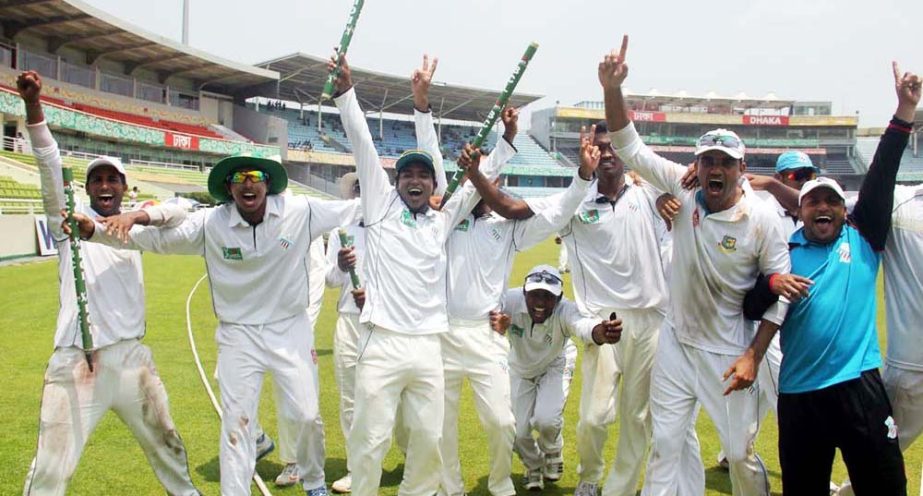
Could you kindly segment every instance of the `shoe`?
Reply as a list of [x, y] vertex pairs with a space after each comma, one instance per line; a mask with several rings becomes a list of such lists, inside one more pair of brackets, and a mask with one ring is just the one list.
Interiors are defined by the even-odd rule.
[[533, 471], [529, 470], [524, 477], [523, 484], [524, 489], [531, 491], [540, 491], [544, 489], [544, 485], [542, 473], [542, 470], [537, 470]]
[[593, 483], [581, 481], [575, 489], [574, 496], [598, 496], [598, 483]]
[[558, 481], [562, 478], [564, 471], [564, 462], [560, 452], [552, 454], [546, 454], [544, 458], [543, 476], [544, 480], [554, 482]]
[[721, 451], [720, 449], [717, 459], [718, 466], [725, 471], [729, 471], [729, 463], [722, 449]]
[[273, 441], [269, 436], [263, 433], [256, 439], [256, 460], [258, 461], [262, 459], [271, 453], [275, 449], [275, 445]]
[[339, 479], [332, 483], [331, 488], [333, 492], [338, 493], [347, 493], [351, 492], [351, 475], [349, 472], [347, 475]]
[[297, 484], [301, 479], [298, 473], [297, 465], [291, 462], [290, 464], [286, 464], [281, 473], [276, 478], [274, 482], [277, 487], [288, 487]]
[[325, 485], [323, 485], [313, 489], [306, 490], [306, 496], [329, 496]]

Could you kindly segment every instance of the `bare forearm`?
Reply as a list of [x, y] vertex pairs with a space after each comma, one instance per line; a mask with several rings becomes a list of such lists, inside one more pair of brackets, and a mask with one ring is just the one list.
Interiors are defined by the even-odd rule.
[[773, 179], [767, 184], [766, 190], [775, 197], [778, 202], [789, 212], [796, 212], [798, 209], [798, 201], [799, 191], [786, 185], [780, 181]]
[[478, 192], [485, 203], [498, 214], [508, 219], [515, 219], [519, 220], [531, 217], [533, 213], [526, 202], [509, 196], [500, 191], [492, 182], [479, 172], [469, 175], [469, 179]]
[[37, 124], [44, 121], [44, 115], [40, 101], [37, 99], [34, 101], [25, 102], [25, 107], [27, 120], [27, 124]]
[[604, 91], [605, 111], [607, 125], [610, 132], [622, 129], [630, 123], [629, 115], [624, 101], [624, 97], [620, 87], [615, 89], [608, 89]]
[[755, 359], [759, 362], [765, 354], [771, 342], [779, 328], [780, 327], [776, 324], [767, 320], [762, 320], [747, 352], [753, 353]]

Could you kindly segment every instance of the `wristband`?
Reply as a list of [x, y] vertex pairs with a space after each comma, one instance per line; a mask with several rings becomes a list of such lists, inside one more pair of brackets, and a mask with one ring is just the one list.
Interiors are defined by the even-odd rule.
[[771, 292], [773, 291], [773, 287], [774, 281], [779, 275], [778, 273], [774, 273], [769, 276], [769, 287]]

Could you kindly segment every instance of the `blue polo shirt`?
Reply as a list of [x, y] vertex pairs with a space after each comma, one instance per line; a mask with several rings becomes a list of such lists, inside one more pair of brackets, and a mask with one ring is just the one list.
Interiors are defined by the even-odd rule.
[[858, 378], [862, 372], [881, 366], [881, 357], [877, 339], [876, 318], [876, 280], [881, 256], [855, 228], [844, 224], [838, 239], [828, 244], [818, 244], [806, 240], [801, 227], [790, 238], [792, 273], [807, 277], [814, 281], [808, 296], [790, 305], [788, 315], [781, 329], [781, 345], [783, 353], [780, 374], [780, 392], [785, 393], [798, 393], [818, 390], [839, 383]]

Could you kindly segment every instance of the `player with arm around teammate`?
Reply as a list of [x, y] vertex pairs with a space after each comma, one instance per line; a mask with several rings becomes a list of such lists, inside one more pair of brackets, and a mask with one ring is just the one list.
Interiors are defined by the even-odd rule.
[[[109, 410], [113, 410], [134, 434], [158, 479], [167, 492], [178, 495], [199, 495], [190, 478], [185, 448], [171, 417], [166, 391], [154, 364], [151, 350], [140, 341], [145, 333], [144, 293], [141, 257], [137, 252], [87, 243], [79, 244], [86, 278], [90, 332], [93, 338], [92, 372], [86, 362], [80, 335], [70, 240], [63, 231], [61, 212], [65, 204], [61, 157], [57, 145], [45, 121], [40, 100], [42, 81], [37, 73], [28, 70], [17, 78], [17, 88], [25, 104], [28, 130], [40, 173], [44, 210], [58, 249], [60, 306], [54, 340], [54, 349], [45, 372], [40, 413], [38, 445], [24, 485], [24, 495], [64, 495], [86, 443], [98, 423]], [[127, 186], [124, 167], [117, 158], [103, 157], [89, 162], [86, 172], [86, 191], [90, 198], [90, 206], [78, 204], [76, 211], [92, 217], [118, 215]], [[143, 224], [172, 225], [183, 221], [186, 212], [180, 207], [164, 205], [129, 214]], [[107, 228], [120, 231], [119, 225], [107, 223]]]

